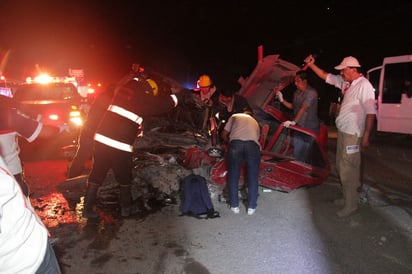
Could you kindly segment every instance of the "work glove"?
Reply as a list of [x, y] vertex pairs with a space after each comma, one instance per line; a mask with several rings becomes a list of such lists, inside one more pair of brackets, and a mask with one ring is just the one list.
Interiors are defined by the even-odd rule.
[[295, 121], [291, 121], [289, 120], [284, 122], [284, 127], [289, 128], [292, 124], [292, 126], [296, 125], [296, 122]]
[[276, 98], [282, 103], [284, 100], [283, 95], [279, 90], [276, 94]]
[[66, 124], [63, 124], [58, 126], [59, 128], [59, 133], [67, 132], [68, 133], [70, 132], [70, 128], [68, 124], [64, 123]]

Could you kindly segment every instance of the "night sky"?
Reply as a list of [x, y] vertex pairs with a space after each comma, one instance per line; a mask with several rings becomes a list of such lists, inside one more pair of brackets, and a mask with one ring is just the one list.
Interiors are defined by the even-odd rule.
[[2, 0], [0, 4], [0, 48], [3, 53], [10, 49], [9, 57], [3, 61], [1, 69], [3, 74], [10, 78], [22, 79], [35, 72], [35, 67], [57, 74], [66, 74], [69, 68], [84, 68], [87, 78], [110, 82], [117, 80], [136, 62], [173, 77], [181, 82], [194, 84], [201, 73], [208, 73], [214, 78], [217, 85], [230, 85], [236, 82], [239, 76], [247, 76], [256, 65], [258, 45], [263, 45], [265, 55], [278, 54], [284, 59], [299, 65], [308, 53], [317, 53], [318, 65], [330, 72], [347, 54], [358, 58], [365, 70], [381, 63], [383, 56], [388, 56], [412, 53], [412, 1], [403, 0], [380, 3], [376, 1], [304, 1], [287, 0], [283, 1], [201, 0], [93, 1], [38, 1]]

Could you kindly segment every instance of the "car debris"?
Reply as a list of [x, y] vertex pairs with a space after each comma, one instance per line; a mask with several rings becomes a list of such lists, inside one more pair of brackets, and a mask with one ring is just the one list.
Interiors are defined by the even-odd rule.
[[[275, 94], [274, 89], [282, 90], [292, 84], [295, 73], [301, 68], [282, 59], [277, 55], [270, 55], [261, 59], [248, 77], [239, 79], [241, 87], [238, 93], [247, 99], [261, 127], [262, 135], [260, 141], [262, 152], [260, 171], [259, 176], [260, 186], [266, 189], [288, 192], [298, 188], [319, 185], [327, 178], [330, 172], [330, 165], [327, 155], [327, 127], [322, 124], [319, 135], [296, 125], [287, 128], [282, 125], [288, 118], [273, 101]], [[223, 197], [227, 174], [225, 156], [226, 146], [217, 144], [217, 132], [212, 130], [204, 131], [195, 128], [186, 120], [179, 120], [175, 113], [145, 120], [143, 133], [137, 137], [134, 145], [135, 151], [132, 190], [132, 197], [142, 201], [145, 209], [150, 210], [150, 200], [173, 201], [179, 195], [181, 180], [189, 174], [198, 174], [205, 177], [209, 184], [212, 197], [218, 196]], [[114, 180], [107, 180], [99, 192], [100, 199], [108, 204], [116, 202], [117, 185], [113, 184]], [[304, 159], [296, 159], [293, 155], [293, 140], [297, 134], [306, 136], [307, 143]], [[241, 174], [240, 184], [244, 185], [244, 176]], [[213, 127], [214, 122], [212, 117], [210, 123]]]
[[[241, 87], [238, 93], [246, 98], [254, 111], [262, 128], [261, 144], [262, 148], [262, 158], [260, 172], [260, 186], [270, 189], [288, 192], [300, 187], [318, 185], [326, 179], [330, 172], [330, 165], [327, 155], [327, 129], [326, 125], [321, 125], [320, 134], [316, 134], [299, 126], [283, 127], [283, 122], [289, 119], [273, 102], [274, 89], [282, 90], [293, 83], [294, 75], [301, 68], [282, 59], [277, 55], [269, 55], [260, 60], [248, 78], [239, 78]], [[179, 148], [177, 155], [177, 162], [188, 170], [200, 169], [205, 174], [211, 184], [217, 185], [221, 191], [226, 183], [226, 168], [224, 154], [226, 148], [215, 143], [217, 137], [211, 132], [200, 134], [187, 127], [185, 131], [179, 132], [167, 132], [166, 127], [160, 128], [156, 126], [153, 130], [147, 129], [143, 137], [138, 143], [146, 145], [137, 147], [137, 150], [147, 149], [151, 143], [151, 151], [157, 150], [152, 145], [156, 144], [157, 148], [174, 147]], [[307, 142], [307, 148], [305, 159], [296, 159], [293, 155], [293, 138], [297, 133], [306, 136]], [[240, 183], [243, 184], [243, 175]], [[180, 124], [182, 128], [184, 123]]]

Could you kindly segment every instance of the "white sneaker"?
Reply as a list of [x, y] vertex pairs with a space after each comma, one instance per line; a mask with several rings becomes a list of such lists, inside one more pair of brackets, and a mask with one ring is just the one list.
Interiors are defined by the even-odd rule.
[[255, 213], [256, 209], [250, 208], [248, 208], [247, 213], [247, 215], [253, 215]]
[[232, 207], [230, 208], [233, 213], [238, 214], [239, 214], [240, 210], [239, 207]]

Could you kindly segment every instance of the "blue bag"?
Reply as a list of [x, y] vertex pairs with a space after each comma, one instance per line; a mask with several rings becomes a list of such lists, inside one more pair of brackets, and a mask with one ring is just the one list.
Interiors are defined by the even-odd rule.
[[182, 200], [181, 209], [182, 215], [192, 216], [200, 219], [204, 219], [220, 217], [219, 212], [215, 211], [210, 195], [208, 188], [206, 179], [199, 175], [192, 174], [185, 177], [182, 182]]

